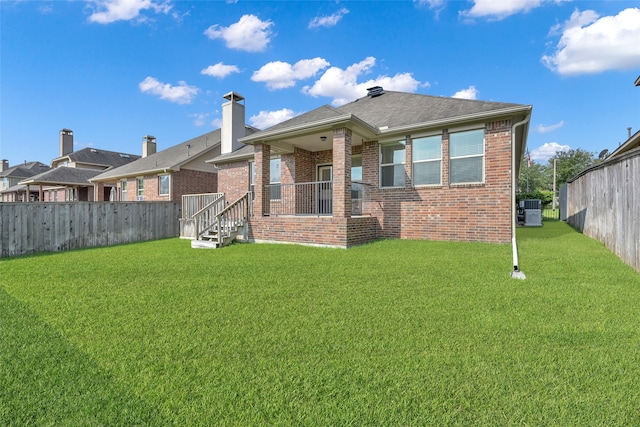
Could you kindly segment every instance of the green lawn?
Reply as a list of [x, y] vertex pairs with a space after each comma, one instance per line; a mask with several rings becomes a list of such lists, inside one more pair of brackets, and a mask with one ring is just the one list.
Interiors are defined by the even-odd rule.
[[510, 279], [511, 247], [507, 245], [413, 241], [381, 241], [347, 250], [281, 245], [238, 244], [221, 250], [193, 250], [189, 241], [174, 239], [114, 247], [0, 260], [0, 426], [47, 425], [56, 426], [211, 425], [294, 425], [359, 426], [490, 425], [627, 426], [640, 424], [640, 276], [602, 246], [556, 221], [539, 228], [519, 228], [520, 267], [527, 276], [525, 281]]

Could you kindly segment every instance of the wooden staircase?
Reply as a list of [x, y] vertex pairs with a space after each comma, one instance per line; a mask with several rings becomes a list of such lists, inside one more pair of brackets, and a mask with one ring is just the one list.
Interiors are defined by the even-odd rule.
[[198, 213], [198, 218], [208, 216], [208, 220], [204, 221], [196, 221], [196, 240], [193, 240], [191, 244], [192, 248], [207, 248], [211, 249], [224, 247], [233, 242], [240, 233], [243, 233], [246, 239], [246, 227], [249, 215], [249, 207], [250, 193], [246, 193], [245, 195], [223, 209], [213, 215], [209, 212]]

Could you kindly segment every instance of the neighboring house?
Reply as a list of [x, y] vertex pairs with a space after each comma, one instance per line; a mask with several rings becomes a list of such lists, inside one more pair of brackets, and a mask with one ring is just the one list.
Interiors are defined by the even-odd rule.
[[341, 247], [348, 247], [380, 238], [390, 238], [515, 243], [515, 189], [521, 159], [525, 149], [532, 106], [518, 104], [449, 98], [389, 91], [374, 86], [366, 96], [337, 108], [326, 105], [264, 130], [247, 135], [224, 123], [244, 123], [244, 106], [237, 108], [235, 99], [223, 105], [223, 139], [221, 154], [207, 161], [218, 167], [218, 192], [224, 193], [227, 203], [246, 198], [245, 194], [251, 190], [253, 199], [246, 222], [245, 235], [251, 241], [284, 242]]
[[60, 156], [52, 160], [50, 170], [20, 181], [21, 185], [37, 188], [39, 195], [38, 200], [50, 202], [61, 201], [88, 201], [108, 199], [111, 191], [110, 187], [99, 187], [98, 192], [94, 192], [94, 185], [89, 180], [104, 171], [122, 166], [138, 159], [140, 156], [132, 154], [116, 152], [88, 147], [78, 151], [73, 151], [73, 131], [63, 128], [60, 132]]
[[[98, 186], [113, 185], [118, 189], [112, 200], [127, 201], [174, 201], [181, 202], [181, 196], [187, 194], [212, 193], [217, 192], [217, 170], [204, 160], [220, 154], [221, 130], [218, 129], [163, 150], [156, 153], [156, 142], [154, 137], [145, 137], [143, 144], [143, 157], [124, 166], [103, 173], [92, 178], [91, 182]], [[250, 133], [256, 130], [247, 126], [246, 132]]]
[[[34, 201], [38, 200], [38, 191], [29, 191], [27, 187], [19, 184], [20, 181], [41, 173], [50, 169], [50, 167], [38, 161], [26, 162], [23, 164], [9, 167], [8, 160], [0, 160], [0, 202], [4, 201], [8, 202], [29, 201]], [[29, 197], [25, 196], [29, 193]]]

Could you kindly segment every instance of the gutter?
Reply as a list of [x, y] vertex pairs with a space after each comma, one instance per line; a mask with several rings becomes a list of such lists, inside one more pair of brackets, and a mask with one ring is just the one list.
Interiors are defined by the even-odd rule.
[[[523, 120], [512, 125], [511, 133], [512, 145], [512, 198], [511, 203], [512, 207], [511, 211], [512, 223], [512, 245], [513, 269], [510, 277], [523, 280], [527, 277], [519, 269], [518, 254], [516, 238], [516, 188], [517, 184], [516, 157], [515, 141], [516, 135], [515, 131], [518, 126], [527, 126], [530, 120], [531, 114], [530, 111]], [[523, 139], [525, 134], [523, 129]]]

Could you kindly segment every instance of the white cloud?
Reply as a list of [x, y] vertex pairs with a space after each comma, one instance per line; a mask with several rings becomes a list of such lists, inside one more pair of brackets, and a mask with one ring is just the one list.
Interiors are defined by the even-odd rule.
[[485, 17], [500, 20], [512, 15], [523, 12], [525, 13], [539, 6], [543, 3], [543, 0], [502, 0], [498, 1], [494, 0], [474, 0], [474, 4], [471, 9], [460, 12], [460, 16], [467, 18], [476, 18]]
[[215, 39], [222, 38], [226, 43], [227, 47], [250, 52], [257, 52], [264, 51], [271, 39], [272, 33], [271, 28], [274, 24], [270, 21], [263, 21], [254, 15], [243, 15], [238, 22], [233, 24], [228, 27], [222, 27], [216, 24], [209, 27], [204, 34], [211, 39]]
[[557, 152], [565, 152], [570, 150], [572, 148], [568, 145], [561, 145], [556, 142], [549, 143], [544, 143], [542, 146], [535, 149], [530, 152], [531, 160], [538, 161], [546, 161], [553, 157]]
[[314, 76], [321, 70], [329, 66], [329, 62], [322, 58], [317, 57], [312, 59], [304, 59], [299, 61], [292, 65], [286, 62], [278, 61], [269, 62], [253, 73], [251, 80], [257, 82], [265, 82], [267, 86], [270, 90], [274, 90], [288, 88], [294, 86], [296, 81], [306, 79]]
[[122, 20], [134, 20], [142, 22], [148, 19], [140, 14], [142, 10], [150, 10], [156, 13], [168, 14], [172, 7], [171, 0], [92, 0], [95, 11], [87, 18], [91, 22], [106, 24]]
[[173, 86], [169, 84], [159, 82], [158, 80], [152, 77], [148, 77], [138, 84], [141, 92], [159, 96], [161, 99], [180, 104], [187, 104], [191, 103], [199, 91], [197, 87], [188, 85], [183, 81], [179, 81], [177, 86]]
[[547, 133], [563, 127], [564, 123], [563, 119], [561, 121], [555, 124], [551, 125], [546, 125], [540, 124], [535, 127], [534, 130], [539, 133]]
[[379, 76], [375, 79], [371, 79], [364, 82], [358, 83], [358, 79], [361, 75], [369, 72], [376, 62], [376, 57], [368, 57], [360, 62], [352, 65], [343, 70], [337, 67], [332, 67], [325, 71], [323, 75], [315, 82], [313, 86], [304, 86], [303, 93], [316, 97], [324, 96], [333, 98], [332, 105], [339, 106], [366, 95], [368, 87], [381, 86], [387, 90], [411, 92], [415, 92], [421, 83], [413, 78], [412, 73], [399, 73], [394, 76]]
[[466, 89], [463, 89], [457, 92], [452, 96], [453, 98], [466, 99], [473, 100], [477, 99], [479, 92], [475, 87], [476, 86], [470, 86]]
[[300, 113], [295, 113], [293, 110], [286, 108], [280, 110], [274, 111], [261, 111], [256, 115], [249, 117], [249, 123], [253, 126], [259, 129], [265, 129], [274, 125], [290, 119], [298, 115]]
[[625, 70], [640, 67], [640, 8], [628, 8], [613, 16], [599, 17], [596, 12], [589, 10], [582, 12], [576, 10], [562, 27], [562, 35], [554, 53], [542, 57], [543, 64], [553, 71], [563, 75], [571, 75], [599, 73], [608, 70]]
[[233, 73], [239, 73], [240, 71], [238, 67], [234, 65], [227, 65], [220, 62], [214, 65], [211, 65], [201, 71], [201, 74], [210, 76], [218, 78], [223, 78]]
[[327, 27], [331, 27], [336, 25], [345, 15], [349, 13], [349, 9], [343, 8], [337, 12], [333, 14], [328, 16], [316, 17], [312, 20], [310, 22], [308, 26], [310, 28]]

